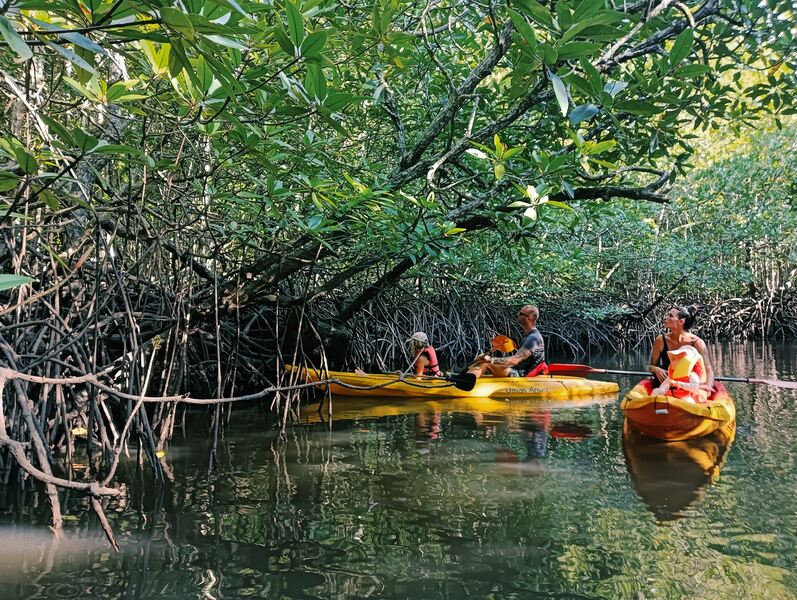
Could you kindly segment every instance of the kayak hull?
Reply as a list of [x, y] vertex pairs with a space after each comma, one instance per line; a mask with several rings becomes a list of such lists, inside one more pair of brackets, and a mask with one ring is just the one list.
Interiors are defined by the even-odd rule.
[[650, 396], [653, 389], [653, 381], [648, 379], [642, 381], [626, 394], [620, 406], [629, 424], [644, 435], [662, 440], [673, 441], [696, 439], [713, 433], [734, 420], [736, 415], [735, 404], [723, 385], [717, 381], [707, 403], [698, 404], [666, 395]]
[[[366, 374], [360, 375], [350, 372], [324, 371], [287, 366], [289, 370], [297, 373], [299, 378], [311, 383], [332, 380], [329, 384], [332, 395], [341, 396], [394, 397], [403, 398], [446, 398], [465, 397], [502, 398], [506, 399], [517, 398], [556, 400], [612, 395], [618, 392], [618, 385], [613, 382], [596, 381], [578, 377], [540, 375], [536, 377], [497, 378], [489, 376], [480, 377], [472, 391], [458, 390], [452, 383], [440, 378], [405, 376], [394, 374]], [[319, 383], [318, 387], [325, 390], [327, 383]]]

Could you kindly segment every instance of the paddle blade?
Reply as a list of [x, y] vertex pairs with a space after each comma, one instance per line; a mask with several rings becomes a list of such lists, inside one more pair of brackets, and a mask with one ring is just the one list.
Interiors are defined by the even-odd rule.
[[587, 365], [577, 364], [552, 363], [548, 365], [548, 372], [552, 375], [567, 375], [584, 377], [590, 374], [601, 371], [593, 368]]
[[476, 374], [466, 372], [450, 375], [445, 377], [446, 380], [453, 382], [456, 388], [463, 391], [472, 391], [476, 384], [477, 378]]
[[515, 350], [516, 348], [515, 344], [512, 339], [506, 336], [502, 335], [496, 335], [491, 341], [491, 351], [498, 351], [506, 353], [509, 353]]

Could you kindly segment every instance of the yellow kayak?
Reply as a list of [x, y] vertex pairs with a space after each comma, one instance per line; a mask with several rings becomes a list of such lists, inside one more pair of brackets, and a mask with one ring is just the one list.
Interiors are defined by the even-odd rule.
[[[617, 383], [591, 380], [579, 377], [542, 375], [534, 377], [497, 378], [489, 376], [480, 377], [471, 391], [463, 391], [444, 379], [429, 377], [417, 377], [413, 375], [381, 374], [358, 374], [351, 372], [330, 371], [324, 372], [314, 369], [306, 369], [287, 365], [286, 369], [296, 372], [307, 382], [330, 381], [332, 395], [349, 396], [423, 398], [433, 397], [438, 398], [472, 397], [510, 399], [515, 398], [554, 400], [568, 400], [576, 398], [603, 396], [618, 393]], [[327, 384], [319, 383], [320, 389], [325, 389]]]
[[689, 440], [708, 435], [720, 429], [728, 423], [735, 420], [736, 414], [735, 404], [722, 383], [716, 382], [708, 402], [698, 404], [668, 395], [652, 396], [653, 382], [648, 379], [641, 382], [627, 393], [621, 404], [625, 417], [632, 426], [645, 435], [667, 441]]

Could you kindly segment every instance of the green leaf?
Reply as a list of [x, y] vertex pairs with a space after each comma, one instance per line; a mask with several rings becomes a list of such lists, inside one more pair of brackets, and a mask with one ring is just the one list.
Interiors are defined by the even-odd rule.
[[566, 30], [570, 28], [573, 22], [572, 13], [569, 4], [567, 0], [557, 0], [555, 5], [556, 15], [556, 20], [559, 26], [560, 30]]
[[161, 18], [167, 26], [183, 35], [187, 40], [193, 40], [195, 33], [194, 27], [191, 21], [185, 13], [174, 8], [168, 7], [162, 7], [160, 11]]
[[583, 0], [576, 8], [573, 14], [573, 21], [578, 22], [592, 15], [605, 6], [605, 0]]
[[304, 39], [304, 24], [302, 15], [291, 0], [286, 0], [285, 5], [288, 23], [288, 32], [295, 47], [300, 47]]
[[[95, 54], [106, 55], [105, 49], [84, 35], [74, 32], [68, 32], [66, 33], [59, 33], [59, 37], [75, 44]], [[51, 32], [61, 32], [65, 30], [58, 26], [28, 16], [30, 21], [44, 29]]]
[[282, 50], [290, 57], [294, 57], [295, 53], [295, 47], [294, 45], [281, 25], [277, 25], [274, 30], [275, 39]]
[[24, 148], [20, 146], [16, 146], [14, 149], [15, 155], [20, 168], [27, 174], [35, 174], [38, 170], [38, 163], [34, 157]]
[[687, 28], [678, 35], [669, 53], [670, 64], [671, 68], [675, 67], [690, 53], [694, 39], [694, 33], [692, 29]]
[[26, 61], [32, 58], [33, 54], [30, 48], [20, 35], [16, 31], [8, 19], [4, 16], [0, 14], [0, 33], [10, 48], [19, 56], [22, 61]]
[[525, 150], [525, 146], [518, 146], [518, 147], [507, 149], [503, 154], [502, 160], [507, 160], [519, 154]]
[[598, 96], [602, 89], [602, 80], [600, 75], [596, 68], [589, 61], [582, 57], [579, 62], [582, 69], [588, 77], [593, 91], [593, 95]]
[[194, 67], [200, 85], [199, 89], [206, 95], [213, 83], [214, 79], [213, 73], [207, 64], [204, 57], [201, 55], [195, 60]]
[[447, 236], [455, 235], [462, 232], [467, 231], [467, 229], [466, 228], [458, 227], [453, 227], [445, 231], [444, 235]]
[[500, 136], [497, 132], [494, 136], [493, 140], [495, 151], [495, 156], [500, 159], [503, 157], [504, 145], [500, 138]]
[[51, 211], [55, 211], [59, 210], [60, 206], [59, 200], [51, 190], [48, 189], [38, 188], [35, 190], [38, 196]]
[[168, 72], [170, 54], [171, 50], [171, 44], [162, 44], [160, 48], [156, 50], [155, 45], [151, 40], [141, 40], [139, 43], [143, 53], [152, 68], [154, 73], [159, 74], [164, 74]]
[[0, 192], [7, 192], [11, 190], [16, 188], [20, 181], [20, 177], [13, 173], [5, 171], [0, 171]]
[[332, 111], [336, 111], [341, 109], [355, 101], [360, 100], [360, 101], [365, 99], [365, 97], [358, 97], [347, 93], [339, 92], [335, 92], [327, 95], [327, 96], [323, 104]]
[[75, 145], [68, 131], [63, 125], [47, 115], [40, 115], [40, 117], [47, 126], [51, 134], [58, 136], [62, 141], [69, 145]]
[[505, 166], [501, 163], [496, 163], [494, 167], [494, 173], [496, 180], [500, 180], [504, 177], [505, 173]]
[[[75, 54], [84, 60], [89, 64], [93, 66], [95, 65], [95, 60], [96, 54], [79, 46], [74, 47]], [[78, 80], [84, 83], [92, 78], [93, 74], [90, 72], [78, 67], [76, 70], [76, 75]]]
[[184, 49], [180, 40], [176, 39], [172, 43], [169, 55], [169, 72], [172, 77], [176, 78], [184, 70], [188, 73], [196, 85], [196, 76], [190, 63], [185, 53]]
[[535, 0], [513, 0], [513, 4], [519, 8], [537, 23], [548, 29], [553, 28], [553, 19], [551, 13], [546, 7]]
[[592, 156], [597, 155], [604, 152], [614, 148], [617, 144], [616, 140], [606, 140], [596, 143], [588, 142], [583, 146], [582, 151], [586, 154]]
[[80, 69], [89, 73], [96, 77], [100, 77], [94, 67], [81, 57], [79, 56], [71, 50], [61, 45], [50, 42], [46, 42], [47, 47], [51, 48], [63, 56], [69, 61]]
[[248, 15], [235, 0], [216, 0], [220, 3], [228, 6], [233, 8], [241, 14], [242, 16], [247, 17]]
[[95, 102], [99, 102], [100, 98], [90, 90], [83, 84], [69, 77], [65, 76], [63, 79], [64, 82], [71, 87], [80, 94], [85, 97]]
[[21, 286], [32, 282], [34, 280], [30, 277], [7, 274], [0, 274], [0, 290], [5, 290]]
[[528, 24], [523, 16], [515, 10], [508, 8], [507, 11], [513, 24], [523, 38], [529, 45], [533, 49], [537, 47], [537, 38], [534, 29]]
[[322, 69], [318, 66], [314, 64], [308, 64], [305, 80], [305, 88], [309, 95], [321, 101], [323, 101], [327, 94], [327, 88], [326, 79]]
[[606, 10], [608, 11], [601, 11], [590, 17], [575, 24], [562, 35], [561, 42], [565, 43], [576, 37], [590, 37], [594, 34], [599, 34], [605, 30], [602, 26], [610, 25], [623, 19], [626, 14], [618, 12]]
[[237, 41], [223, 36], [212, 34], [208, 35], [204, 35], [205, 39], [219, 45], [240, 50], [245, 50], [247, 46]]
[[[574, 208], [568, 204], [560, 201], [548, 200], [547, 205], [562, 209], [568, 210], [572, 212], [575, 212]], [[572, 198], [572, 194], [570, 194]]]
[[149, 97], [148, 95], [136, 92], [135, 91], [131, 92], [130, 88], [138, 83], [138, 80], [128, 80], [126, 81], [120, 81], [113, 84], [109, 87], [106, 93], [106, 101], [110, 103], [127, 101], [141, 99]]
[[78, 127], [76, 127], [71, 134], [77, 148], [83, 153], [87, 153], [93, 149], [99, 144], [99, 140], [97, 138]]
[[653, 116], [659, 114], [662, 110], [650, 102], [638, 100], [630, 100], [628, 101], [619, 101], [614, 103], [613, 107], [615, 111], [624, 112], [631, 114], [642, 116]]
[[563, 60], [567, 60], [576, 58], [592, 56], [595, 52], [602, 47], [601, 44], [590, 42], [569, 42], [556, 47], [558, 55], [558, 59]]
[[549, 70], [548, 73], [549, 79], [551, 80], [556, 98], [563, 116], [567, 114], [568, 105], [569, 103], [566, 89], [564, 84], [558, 76]]
[[546, 43], [540, 43], [538, 47], [538, 54], [542, 54], [541, 58], [546, 66], [553, 66], [556, 62], [558, 58], [558, 54], [555, 48], [550, 45]]
[[308, 35], [301, 44], [300, 52], [302, 56], [309, 58], [318, 58], [326, 43], [327, 39], [327, 34], [325, 30], [319, 30]]
[[139, 149], [128, 145], [118, 144], [108, 144], [104, 142], [100, 142], [96, 147], [91, 150], [91, 154], [115, 154], [124, 155], [128, 154], [140, 156], [144, 153]]
[[698, 63], [688, 64], [680, 66], [673, 73], [678, 77], [688, 78], [700, 76], [712, 72], [712, 68], [707, 65]]
[[593, 104], [584, 104], [579, 106], [578, 106], [571, 111], [569, 118], [571, 125], [575, 126], [582, 122], [590, 119], [600, 111], [599, 107]]

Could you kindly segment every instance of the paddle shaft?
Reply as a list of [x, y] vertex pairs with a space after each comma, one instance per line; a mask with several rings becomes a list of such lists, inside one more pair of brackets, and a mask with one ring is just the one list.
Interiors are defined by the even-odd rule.
[[[653, 377], [652, 373], [645, 371], [631, 371], [599, 368], [595, 368], [588, 365], [570, 364], [560, 364], [554, 363], [549, 366], [549, 372], [553, 374], [578, 373], [590, 374], [593, 373], [600, 373], [649, 377]], [[715, 376], [715, 380], [722, 381], [756, 384], [764, 384], [791, 389], [797, 389], [797, 382], [743, 377]]]
[[[395, 375], [396, 379], [395, 383], [409, 381], [412, 385], [412, 379], [418, 379], [426, 381], [447, 381], [454, 384], [457, 389], [464, 391], [471, 391], [475, 386], [477, 378], [475, 374], [469, 373], [464, 373], [445, 375], [441, 377], [426, 375], [415, 375], [404, 372], [405, 373], [381, 373], [384, 375]], [[360, 369], [355, 369], [355, 374], [362, 376], [367, 376], [368, 374]]]

